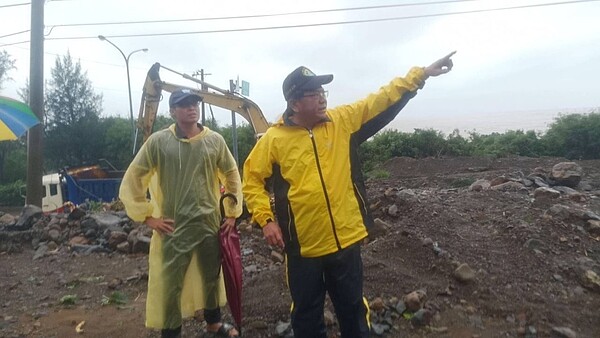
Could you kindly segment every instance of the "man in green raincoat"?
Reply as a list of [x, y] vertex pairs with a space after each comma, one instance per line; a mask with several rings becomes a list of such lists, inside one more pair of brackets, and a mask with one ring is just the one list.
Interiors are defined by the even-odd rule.
[[[141, 148], [126, 172], [120, 188], [120, 198], [124, 203], [128, 216], [134, 221], [143, 222], [153, 229], [149, 258], [149, 277], [146, 310], [146, 327], [161, 329], [162, 337], [181, 337], [182, 318], [193, 316], [195, 311], [203, 309], [208, 332], [215, 337], [239, 336], [233, 325], [222, 323], [220, 309], [226, 302], [223, 283], [220, 272], [220, 252], [218, 234], [220, 225], [228, 232], [234, 227], [236, 217], [241, 214], [241, 203], [235, 206], [230, 198], [225, 200], [226, 221], [221, 225], [219, 210], [220, 184], [224, 185], [225, 191], [234, 194], [241, 201], [241, 181], [236, 163], [221, 135], [198, 123], [199, 113], [198, 104], [203, 98], [186, 89], [179, 89], [172, 93], [169, 100], [170, 112], [176, 122], [168, 128], [154, 133]], [[150, 188], [151, 200], [147, 199], [146, 191]]]

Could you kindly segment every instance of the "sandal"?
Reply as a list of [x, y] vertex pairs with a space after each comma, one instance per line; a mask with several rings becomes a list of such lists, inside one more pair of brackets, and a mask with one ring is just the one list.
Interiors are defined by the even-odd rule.
[[239, 334], [235, 335], [230, 335], [231, 330], [235, 329], [236, 328], [232, 325], [228, 323], [223, 323], [216, 332], [207, 331], [206, 337], [215, 338], [241, 337], [240, 336]]

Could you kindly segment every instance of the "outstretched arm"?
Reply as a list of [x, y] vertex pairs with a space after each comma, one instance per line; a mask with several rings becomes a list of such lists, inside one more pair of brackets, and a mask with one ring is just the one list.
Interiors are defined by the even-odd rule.
[[364, 99], [349, 105], [343, 105], [327, 111], [332, 119], [339, 117], [343, 123], [347, 123], [351, 131], [355, 132], [361, 128], [369, 129], [365, 135], [371, 135], [382, 128], [397, 115], [400, 110], [416, 93], [419, 89], [423, 87], [427, 78], [436, 76], [447, 73], [452, 69], [453, 65], [451, 58], [456, 52], [453, 52], [436, 61], [427, 67], [413, 67], [405, 77], [398, 77], [394, 79], [388, 84], [380, 88], [378, 92], [373, 93]]

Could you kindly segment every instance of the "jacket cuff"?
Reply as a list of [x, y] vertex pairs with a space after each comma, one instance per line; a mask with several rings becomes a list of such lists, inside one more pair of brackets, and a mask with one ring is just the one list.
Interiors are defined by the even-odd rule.
[[415, 67], [411, 68], [407, 76], [407, 78], [411, 80], [419, 89], [422, 89], [428, 77], [425, 73], [425, 67]]
[[259, 219], [255, 219], [255, 220], [261, 228], [265, 227], [268, 223], [273, 221], [273, 217], [271, 216], [264, 216]]

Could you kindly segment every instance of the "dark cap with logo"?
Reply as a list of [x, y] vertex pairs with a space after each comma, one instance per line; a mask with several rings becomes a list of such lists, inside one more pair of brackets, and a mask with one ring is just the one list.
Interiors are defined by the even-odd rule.
[[285, 79], [282, 87], [285, 100], [287, 101], [301, 97], [304, 92], [320, 88], [322, 85], [330, 83], [333, 79], [333, 74], [321, 75], [317, 75], [307, 68], [301, 65], [288, 75]]
[[177, 89], [171, 93], [169, 100], [169, 107], [172, 108], [177, 104], [190, 97], [193, 97], [197, 99], [197, 101], [202, 101], [202, 97], [191, 90], [189, 89]]

